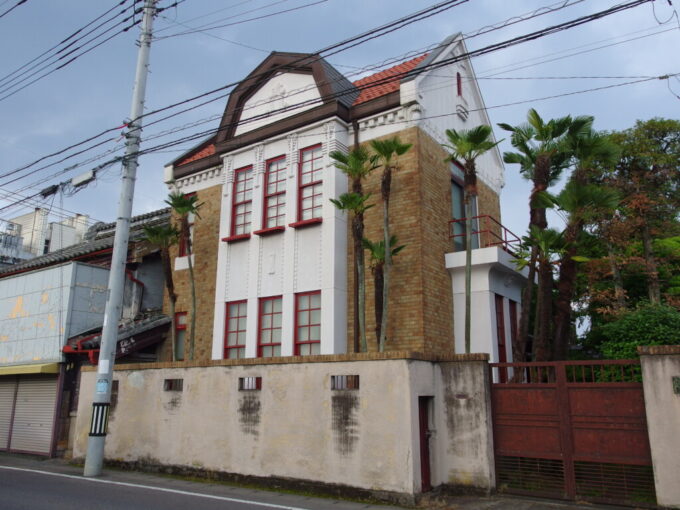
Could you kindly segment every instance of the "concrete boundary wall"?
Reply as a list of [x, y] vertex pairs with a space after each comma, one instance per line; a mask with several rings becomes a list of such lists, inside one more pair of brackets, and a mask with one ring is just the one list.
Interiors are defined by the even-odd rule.
[[643, 377], [643, 384], [649, 439], [653, 465], [657, 503], [665, 508], [680, 508], [680, 442], [678, 438], [680, 431], [680, 346], [654, 346], [637, 348], [640, 355]]
[[[445, 484], [486, 492], [494, 488], [493, 454], [488, 369], [485, 355], [452, 356], [449, 361], [428, 361], [422, 356], [391, 353], [384, 355], [315, 356], [311, 363], [289, 358], [239, 364], [215, 362], [198, 366], [132, 365], [118, 367], [113, 375], [119, 386], [117, 402], [110, 419], [105, 453], [107, 461], [162, 466], [181, 466], [190, 469], [256, 477], [268, 477], [346, 486], [399, 497], [421, 492], [419, 397], [430, 397], [429, 436], [431, 482], [434, 486]], [[84, 458], [87, 445], [95, 371], [83, 371], [73, 450], [74, 458]], [[331, 376], [359, 375], [359, 389], [331, 390]], [[239, 390], [239, 378], [261, 378], [261, 390]], [[182, 379], [182, 391], [164, 391], [165, 379]]]

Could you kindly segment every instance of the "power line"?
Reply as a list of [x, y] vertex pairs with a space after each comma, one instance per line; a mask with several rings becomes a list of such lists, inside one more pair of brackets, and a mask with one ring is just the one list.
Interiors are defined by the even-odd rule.
[[0, 18], [1, 18], [5, 16], [15, 9], [28, 1], [29, 0], [19, 0], [19, 2], [10, 8], [6, 11], [1, 14], [0, 13]]
[[[467, 58], [506, 48], [513, 45], [535, 39], [589, 22], [620, 11], [638, 6], [651, 0], [637, 0], [626, 4], [622, 4], [609, 9], [573, 20], [503, 42], [495, 44], [427, 66], [426, 68], [418, 69], [418, 73], [423, 71], [437, 68]], [[179, 143], [183, 143], [201, 138], [207, 134], [215, 134], [212, 131], [198, 133], [155, 148], [157, 149], [170, 147]], [[366, 86], [360, 87], [362, 89], [379, 86], [386, 82], [417, 74], [412, 71], [391, 76], [384, 80], [378, 80]], [[71, 155], [55, 163], [47, 166], [52, 166], [72, 157], [76, 156], [101, 144], [101, 142], [87, 149]], [[189, 102], [196, 98], [190, 98], [174, 105], [145, 114], [147, 116], [172, 107]], [[292, 105], [282, 110], [285, 111], [305, 105], [310, 101]], [[348, 92], [344, 91], [334, 95], [338, 97]], [[259, 117], [253, 117], [247, 121], [257, 121]], [[205, 96], [215, 92], [211, 91], [201, 95]], [[195, 106], [183, 111], [188, 111], [199, 107]], [[227, 87], [222, 87], [215, 90], [222, 90]], [[331, 47], [340, 46], [341, 42]], [[225, 126], [220, 129], [224, 129], [230, 126]], [[0, 178], [9, 175], [4, 174]], [[165, 118], [173, 117], [174, 114]]]
[[[455, 6], [468, 1], [469, 0], [447, 0], [399, 19], [353, 37], [332, 45], [317, 52], [317, 54], [334, 49], [348, 43], [367, 36], [383, 29], [390, 28], [396, 24], [408, 19], [420, 16], [432, 10], [446, 5]], [[118, 130], [125, 126], [107, 129], [91, 137], [60, 150], [40, 158], [20, 167], [4, 173], [0, 175], [0, 179], [18, 172], [29, 169], [44, 160], [64, 153], [71, 149], [90, 142], [110, 132]], [[140, 119], [154, 115], [226, 90], [233, 88], [239, 84], [242, 80], [239, 80], [217, 88], [166, 106], [146, 113], [140, 116]], [[311, 60], [309, 56], [304, 56], [290, 64], [293, 66], [302, 62]], [[74, 156], [70, 156], [52, 164], [57, 164]], [[262, 73], [259, 75], [254, 75], [250, 78], [255, 78], [259, 76], [263, 76], [267, 73]], [[90, 148], [97, 146], [102, 144], [98, 144]], [[221, 97], [213, 99], [216, 100]]]
[[[141, 20], [133, 20], [136, 10], [133, 14], [127, 17], [117, 24], [94, 37], [73, 50], [61, 56], [54, 62], [48, 64], [42, 67], [21, 80], [2, 90], [0, 90], [0, 94], [7, 93], [0, 98], [0, 102], [14, 95], [40, 80], [69, 65], [81, 57], [109, 41], [117, 36], [127, 32], [128, 30], [141, 23]], [[15, 90], [8, 92], [13, 88], [29, 79], [42, 71], [64, 59], [81, 49], [85, 50], [74, 56], [52, 69], [44, 73]], [[120, 25], [124, 24], [131, 19], [133, 19], [131, 24], [116, 32], [93, 46], [86, 49], [84, 47]]]
[[[32, 64], [36, 61], [65, 44], [91, 25], [95, 23], [115, 9], [130, 0], [121, 0], [116, 5], [94, 19], [68, 36], [58, 43], [49, 48], [28, 62], [4, 76], [0, 80], [0, 84], [1, 84], [14, 75]], [[44, 61], [44, 60], [36, 64], [37, 66]], [[81, 37], [88, 35], [90, 34], [88, 33]], [[58, 51], [63, 51], [64, 48]]]

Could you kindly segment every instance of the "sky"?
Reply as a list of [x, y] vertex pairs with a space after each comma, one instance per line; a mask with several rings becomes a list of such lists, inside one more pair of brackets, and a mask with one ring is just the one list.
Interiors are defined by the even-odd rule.
[[[597, 130], [618, 130], [632, 127], [636, 121], [657, 117], [680, 119], [680, 76], [620, 86], [615, 85], [680, 72], [680, 20], [668, 0], [657, 0], [557, 34], [474, 58], [472, 62], [497, 139], [508, 138], [496, 123], [521, 124], [532, 106], [546, 119], [570, 115], [593, 115]], [[129, 115], [137, 54], [138, 26], [121, 34], [33, 84], [28, 83], [43, 72], [15, 85], [5, 76], [40, 55], [117, 4], [119, 0], [29, 0], [8, 12], [19, 0], [0, 0], [0, 145], [0, 176], [108, 129], [121, 126]], [[155, 18], [145, 110], [154, 110], [242, 79], [272, 51], [312, 52], [434, 4], [433, 0], [180, 0]], [[363, 76], [361, 69], [420, 50], [458, 32], [466, 34], [469, 51], [618, 5], [623, 0], [469, 0], [441, 13], [327, 58], [331, 64], [353, 80]], [[51, 209], [53, 222], [76, 212], [89, 215], [93, 221], [115, 221], [121, 171], [120, 163], [98, 172], [98, 179], [76, 193], [66, 190], [43, 199], [6, 207], [45, 188], [79, 175], [122, 152], [122, 131], [115, 131], [90, 143], [104, 142], [91, 151], [41, 170], [60, 158], [49, 158], [25, 171], [0, 178], [0, 219], [7, 220], [40, 206]], [[192, 141], [140, 158], [132, 214], [145, 213], [164, 206], [167, 190], [163, 182], [163, 166], [197, 143]], [[195, 133], [216, 129], [227, 101], [223, 98], [144, 129], [142, 148]], [[505, 165], [505, 186], [501, 194], [502, 223], [520, 236], [527, 228], [530, 183], [521, 177], [515, 165]], [[477, 36], [474, 32], [530, 13], [565, 5], [562, 9]], [[204, 31], [189, 30], [217, 24], [230, 26]], [[501, 142], [501, 151], [513, 150], [507, 139]], [[159, 0], [159, 7], [169, 7], [174, 0]], [[187, 129], [158, 137], [160, 133], [182, 127]], [[614, 87], [586, 93], [575, 92], [609, 86]], [[91, 144], [63, 153], [68, 155]]]

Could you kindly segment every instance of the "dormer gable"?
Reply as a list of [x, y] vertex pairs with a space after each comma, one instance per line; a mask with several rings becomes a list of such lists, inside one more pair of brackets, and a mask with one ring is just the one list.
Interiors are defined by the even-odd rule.
[[231, 92], [222, 118], [215, 143], [218, 147], [237, 137], [321, 106], [338, 103], [348, 110], [358, 93], [351, 83], [318, 55], [314, 54], [273, 52]]

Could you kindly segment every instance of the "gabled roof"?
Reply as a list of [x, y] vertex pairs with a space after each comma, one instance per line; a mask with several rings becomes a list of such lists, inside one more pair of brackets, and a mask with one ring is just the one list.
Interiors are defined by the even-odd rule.
[[[356, 99], [353, 104], [357, 105], [388, 94], [395, 91], [399, 90], [400, 84], [403, 74], [413, 70], [428, 56], [424, 54], [374, 74], [353, 82], [354, 85], [362, 91]], [[374, 82], [381, 82], [379, 85], [371, 86]]]
[[[100, 222], [92, 226], [86, 234], [86, 240], [81, 243], [74, 245], [13, 265], [5, 267], [0, 269], [0, 277], [12, 274], [57, 264], [63, 262], [76, 259], [105, 250], [110, 250], [113, 246], [116, 222], [104, 223]], [[143, 227], [168, 223], [170, 218], [170, 209], [166, 208], [133, 217], [130, 226], [130, 241], [136, 241], [141, 239], [143, 235]]]

